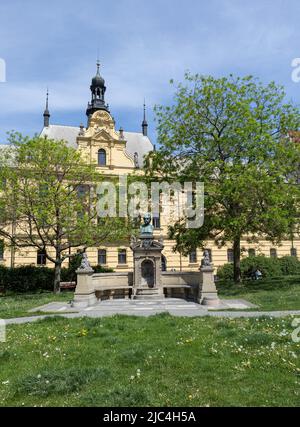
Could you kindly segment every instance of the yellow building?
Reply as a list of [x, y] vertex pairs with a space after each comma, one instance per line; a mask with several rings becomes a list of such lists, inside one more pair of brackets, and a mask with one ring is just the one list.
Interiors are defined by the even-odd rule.
[[[98, 171], [110, 178], [135, 173], [143, 173], [143, 157], [153, 149], [153, 145], [148, 137], [148, 127], [144, 105], [144, 115], [140, 132], [128, 132], [122, 129], [116, 130], [114, 120], [105, 101], [105, 81], [100, 75], [98, 62], [96, 75], [91, 81], [91, 101], [88, 105], [86, 113], [88, 118], [87, 127], [82, 126], [76, 127], [50, 124], [50, 115], [48, 107], [48, 93], [44, 115], [44, 125], [41, 135], [52, 139], [67, 141], [68, 145], [79, 150], [87, 162], [96, 162]], [[163, 236], [165, 246], [163, 251], [162, 270], [198, 270], [202, 255], [201, 249], [186, 256], [173, 252], [174, 242], [167, 238], [167, 231], [170, 218], [161, 216], [160, 218], [153, 218], [153, 223], [155, 230], [154, 236]], [[115, 242], [117, 244], [91, 248], [87, 251], [89, 259], [92, 265], [100, 264], [106, 267], [110, 267], [117, 271], [125, 271], [132, 270], [133, 264], [132, 253], [129, 247], [129, 242]], [[7, 247], [0, 240], [0, 263], [7, 266], [30, 265], [50, 265], [43, 253], [38, 253], [35, 249], [31, 248], [14, 251]], [[278, 247], [273, 247], [270, 242], [261, 240], [258, 244], [248, 244], [245, 240], [241, 242], [244, 256], [255, 254], [263, 254], [269, 256], [278, 257], [286, 255], [296, 255], [300, 250], [300, 240], [295, 238], [294, 241], [285, 241]], [[213, 243], [208, 241], [206, 246], [210, 253], [211, 259], [216, 268], [224, 263], [232, 261], [233, 257], [232, 248], [229, 246], [219, 249]]]

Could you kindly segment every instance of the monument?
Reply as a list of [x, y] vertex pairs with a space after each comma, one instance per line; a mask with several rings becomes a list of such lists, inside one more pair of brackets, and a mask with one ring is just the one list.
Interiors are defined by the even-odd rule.
[[168, 271], [162, 272], [161, 260], [164, 247], [162, 238], [155, 239], [153, 235], [153, 227], [151, 223], [151, 215], [147, 212], [144, 216], [139, 235], [132, 237], [130, 247], [133, 252], [133, 271], [123, 272], [95, 273], [88, 260], [86, 252], [83, 254], [81, 264], [77, 271], [77, 284], [74, 297], [74, 307], [84, 307], [91, 306], [103, 299], [127, 298], [131, 295], [131, 299], [142, 300], [162, 300], [166, 296], [170, 298], [183, 298], [196, 301], [200, 304], [212, 307], [218, 307], [220, 303], [214, 281], [214, 268], [210, 261], [209, 252], [205, 250], [199, 272]]
[[137, 238], [132, 236], [130, 248], [133, 250], [133, 288], [132, 297], [135, 299], [158, 299], [164, 297], [161, 275], [161, 253], [164, 247], [162, 240], [155, 240], [153, 236], [153, 227], [151, 223], [151, 213], [145, 213], [143, 219], [143, 223], [140, 228], [140, 234]]
[[210, 261], [209, 252], [204, 249], [203, 258], [201, 261], [200, 272], [200, 281], [201, 285], [199, 287], [199, 291], [197, 300], [199, 304], [210, 306], [218, 306], [220, 303], [218, 296], [216, 287], [214, 281], [214, 268]]
[[89, 262], [86, 252], [82, 254], [81, 266], [76, 270], [77, 276], [77, 283], [75, 295], [74, 300], [74, 306], [79, 307], [85, 307], [90, 305], [94, 305], [97, 301], [94, 288], [91, 279], [93, 275], [94, 271]]

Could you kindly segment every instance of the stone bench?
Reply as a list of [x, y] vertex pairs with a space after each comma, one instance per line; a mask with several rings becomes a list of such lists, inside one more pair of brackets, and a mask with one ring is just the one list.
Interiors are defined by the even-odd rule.
[[193, 294], [197, 291], [195, 287], [191, 285], [185, 284], [164, 284], [163, 287], [165, 296], [170, 298], [174, 297], [178, 297], [190, 300], [194, 299], [196, 295]]
[[[132, 292], [133, 287], [131, 286], [123, 286], [103, 285], [97, 285], [99, 286], [95, 286], [95, 293], [97, 297], [98, 300], [102, 300], [105, 293], [107, 290], [108, 296], [107, 300], [108, 299], [112, 300], [116, 294], [115, 290], [116, 291], [125, 291], [124, 294], [124, 298], [127, 299], [129, 298]], [[101, 296], [101, 292], [102, 294], [102, 299]]]
[[76, 282], [60, 282], [60, 290], [69, 289], [75, 289], [76, 287]]

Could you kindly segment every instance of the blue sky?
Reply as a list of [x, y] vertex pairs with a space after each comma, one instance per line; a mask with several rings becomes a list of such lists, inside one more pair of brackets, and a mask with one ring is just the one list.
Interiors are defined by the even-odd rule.
[[118, 129], [121, 125], [127, 131], [139, 131], [142, 118], [142, 104], [145, 96], [148, 107], [150, 137], [155, 141], [155, 127], [152, 110], [153, 105], [170, 103], [173, 89], [169, 84], [170, 78], [181, 81], [185, 70], [218, 76], [234, 73], [239, 75], [252, 74], [266, 81], [274, 80], [285, 86], [288, 96], [298, 103], [300, 99], [300, 85], [291, 80], [291, 60], [300, 56], [300, 2], [296, 0], [209, 0], [116, 0], [112, 1], [102, 0], [53, 0], [46, 2], [35, 0], [11, 0], [0, 3], [0, 57], [6, 61], [7, 71], [7, 83], [0, 83], [0, 142], [5, 142], [7, 131], [14, 129], [30, 135], [41, 130], [46, 89], [49, 85], [51, 123], [77, 125], [86, 123], [85, 110], [90, 97], [89, 86], [96, 69], [97, 48], [101, 63], [101, 73], [105, 79], [107, 88], [106, 97]]

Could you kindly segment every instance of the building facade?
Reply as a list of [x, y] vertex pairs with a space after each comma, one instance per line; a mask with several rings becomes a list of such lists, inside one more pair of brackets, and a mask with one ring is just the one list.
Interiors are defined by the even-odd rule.
[[[143, 174], [143, 160], [145, 155], [155, 149], [148, 136], [148, 126], [145, 107], [140, 132], [128, 132], [122, 129], [116, 130], [115, 122], [105, 101], [106, 88], [104, 79], [100, 74], [99, 68], [101, 64], [97, 63], [97, 72], [90, 85], [91, 95], [91, 100], [88, 104], [86, 112], [87, 118], [87, 127], [82, 126], [76, 127], [51, 124], [47, 93], [46, 107], [44, 113], [44, 126], [41, 133], [42, 137], [59, 140], [65, 140], [69, 146], [78, 150], [86, 161], [96, 163], [97, 170], [108, 178], [116, 178], [122, 175], [130, 175], [134, 173]], [[168, 239], [167, 234], [170, 217], [161, 216], [152, 218], [155, 238], [162, 236], [164, 240], [164, 249], [162, 255], [162, 270], [173, 271], [198, 270], [202, 255], [202, 250], [193, 251], [187, 257], [173, 251], [175, 242]], [[130, 247], [130, 242], [118, 242], [110, 244], [87, 249], [88, 258], [93, 266], [99, 264], [105, 267], [112, 268], [116, 271], [127, 271], [133, 269], [133, 259]], [[262, 240], [256, 244], [250, 244], [245, 240], [241, 242], [242, 256], [247, 256], [263, 254], [267, 256], [276, 257], [287, 255], [297, 256], [300, 251], [300, 240], [296, 238], [292, 241], [285, 241], [279, 246], [275, 247], [270, 242]], [[0, 264], [7, 266], [32, 265], [46, 265], [51, 267], [51, 263], [46, 259], [45, 255], [32, 248], [13, 251], [0, 240]], [[216, 247], [213, 242], [208, 241], [206, 245], [215, 268], [233, 260], [233, 251], [230, 245], [220, 248]]]

